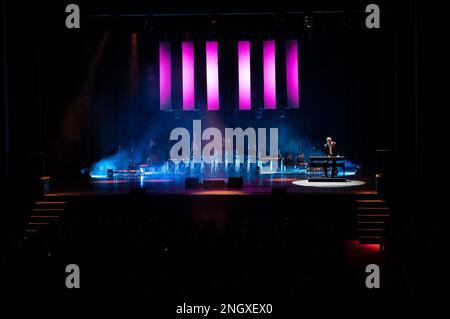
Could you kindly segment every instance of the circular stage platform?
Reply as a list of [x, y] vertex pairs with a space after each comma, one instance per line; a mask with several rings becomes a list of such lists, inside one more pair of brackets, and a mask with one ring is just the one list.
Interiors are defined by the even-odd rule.
[[326, 181], [320, 182], [311, 182], [307, 179], [302, 179], [304, 180], [298, 180], [291, 182], [294, 184], [300, 186], [307, 187], [311, 187], [332, 188], [337, 188], [350, 187], [361, 186], [365, 184], [365, 182], [364, 181], [356, 180], [348, 180], [344, 182], [330, 182]]

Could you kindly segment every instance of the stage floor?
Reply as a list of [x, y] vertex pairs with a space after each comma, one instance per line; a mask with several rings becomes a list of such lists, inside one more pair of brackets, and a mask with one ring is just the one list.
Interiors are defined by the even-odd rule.
[[[185, 175], [149, 175], [140, 177], [118, 176], [112, 178], [102, 177], [93, 178], [88, 181], [73, 183], [65, 183], [62, 185], [52, 185], [50, 192], [47, 196], [70, 196], [111, 194], [128, 194], [131, 188], [144, 188], [148, 194], [157, 194], [198, 195], [237, 195], [268, 194], [272, 193], [272, 187], [281, 187], [286, 188], [288, 193], [335, 193], [358, 194], [375, 194], [375, 180], [374, 176], [347, 176], [348, 182], [332, 183], [309, 183], [304, 174], [292, 175], [294, 174], [285, 175], [281, 174], [252, 176], [244, 177], [244, 186], [241, 188], [212, 188], [186, 189], [185, 184]], [[203, 179], [222, 179], [226, 181], [226, 178], [210, 178], [204, 177]]]

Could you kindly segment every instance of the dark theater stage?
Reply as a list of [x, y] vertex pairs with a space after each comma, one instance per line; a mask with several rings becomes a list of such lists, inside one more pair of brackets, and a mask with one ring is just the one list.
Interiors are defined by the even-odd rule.
[[144, 297], [161, 318], [189, 318], [190, 310], [200, 317], [218, 317], [223, 302], [229, 318], [234, 318], [252, 302], [259, 304], [255, 309], [271, 310], [266, 318], [298, 317], [295, 307], [308, 296], [320, 301], [344, 299], [349, 312], [355, 300], [364, 299], [378, 306], [385, 300], [401, 297], [448, 296], [448, 211], [448, 171], [446, 167], [448, 136], [448, 117], [440, 114], [449, 101], [443, 77], [448, 77], [447, 20], [436, 17], [446, 9], [424, 1], [307, 1], [268, 0], [188, 1], [83, 0], [70, 2], [6, 0], [1, 3], [1, 176], [0, 268], [3, 275], [2, 289], [21, 300], [43, 297], [53, 300], [77, 297]]

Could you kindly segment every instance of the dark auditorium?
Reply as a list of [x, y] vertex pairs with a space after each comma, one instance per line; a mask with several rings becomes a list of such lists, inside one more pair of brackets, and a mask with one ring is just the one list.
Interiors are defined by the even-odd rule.
[[448, 200], [450, 135], [448, 131], [448, 4], [431, 1], [227, 0], [63, 0], [57, 1], [1, 0], [1, 87], [0, 162], [1, 178], [0, 267], [2, 291], [11, 298], [23, 300], [71, 300], [76, 297], [133, 298], [144, 297], [156, 318], [288, 318], [297, 315], [306, 298], [317, 300], [371, 301], [377, 304], [402, 298], [448, 298]]

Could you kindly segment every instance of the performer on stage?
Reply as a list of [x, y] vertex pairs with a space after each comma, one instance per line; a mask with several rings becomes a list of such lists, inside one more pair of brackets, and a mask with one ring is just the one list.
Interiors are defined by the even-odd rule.
[[[332, 138], [327, 136], [326, 143], [324, 146], [324, 152], [326, 156], [339, 156], [339, 150], [336, 142], [332, 140]], [[337, 169], [335, 165], [335, 161], [333, 161], [332, 170], [332, 177], [336, 177], [337, 175]], [[325, 169], [325, 177], [328, 177], [328, 171], [326, 166]]]

